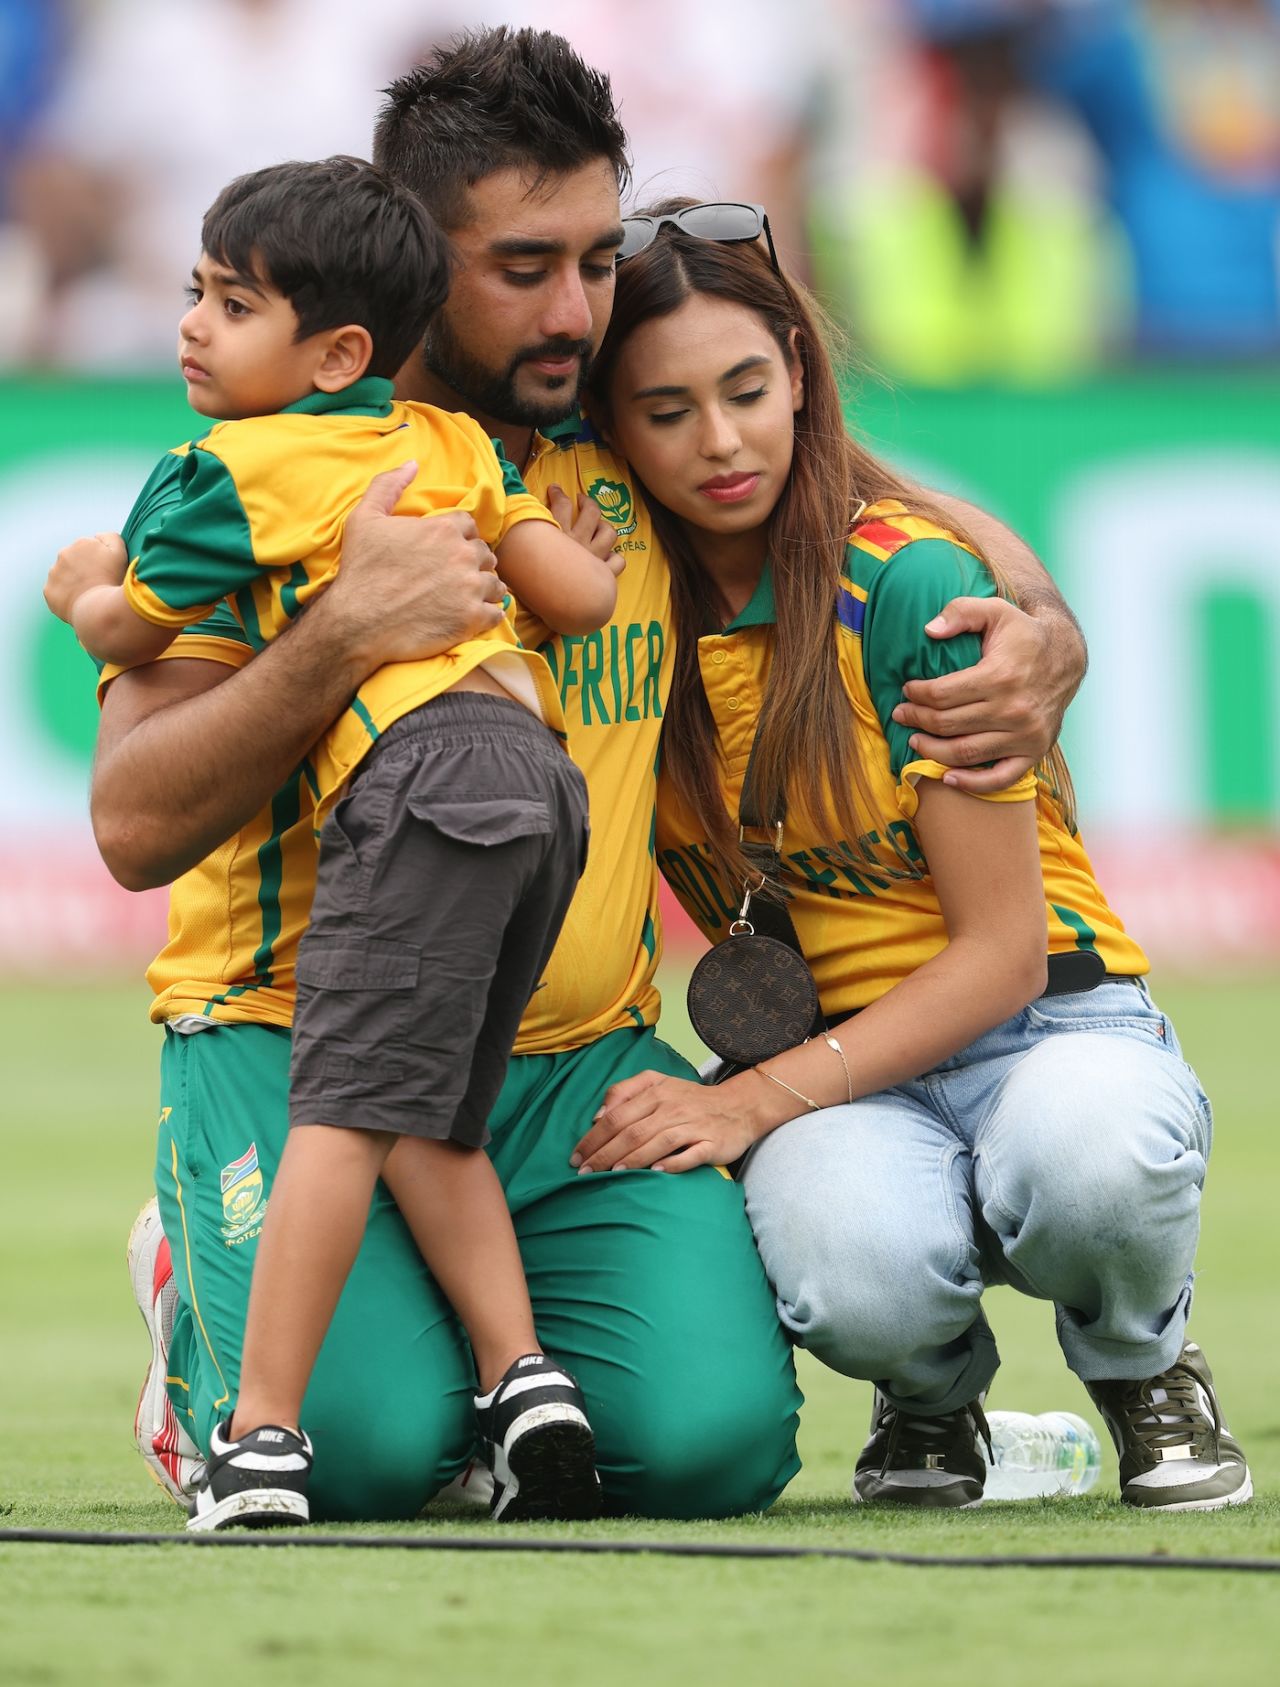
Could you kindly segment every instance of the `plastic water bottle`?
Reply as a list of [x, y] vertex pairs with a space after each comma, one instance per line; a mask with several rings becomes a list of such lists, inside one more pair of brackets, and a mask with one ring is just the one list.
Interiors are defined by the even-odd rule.
[[1037, 1415], [1011, 1411], [994, 1411], [987, 1414], [993, 1454], [984, 1493], [988, 1499], [1007, 1500], [1087, 1493], [1097, 1481], [1101, 1463], [1101, 1446], [1097, 1434], [1085, 1420], [1070, 1412], [1054, 1412]]

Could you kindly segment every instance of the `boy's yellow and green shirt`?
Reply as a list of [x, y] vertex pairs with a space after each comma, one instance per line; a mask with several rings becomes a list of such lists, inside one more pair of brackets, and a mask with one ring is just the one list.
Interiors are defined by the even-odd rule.
[[[207, 619], [222, 602], [229, 604], [252, 650], [261, 648], [286, 628], [337, 572], [345, 523], [373, 475], [415, 459], [421, 467], [397, 507], [401, 514], [423, 516], [461, 509], [472, 513], [482, 538], [495, 550], [512, 527], [525, 520], [553, 520], [544, 506], [526, 492], [517, 472], [472, 418], [393, 400], [391, 381], [369, 376], [338, 393], [315, 392], [278, 413], [218, 424], [179, 454], [177, 502], [138, 536], [124, 584], [126, 599], [141, 618], [176, 632]], [[562, 736], [564, 719], [544, 661], [521, 646], [506, 617], [494, 630], [427, 661], [387, 665], [369, 678], [309, 758], [322, 816], [381, 732], [482, 664]]]
[[[839, 669], [853, 717], [854, 748], [864, 787], [864, 831], [856, 838], [832, 839], [798, 811], [787, 814], [782, 851], [793, 899], [788, 906], [828, 1016], [845, 1014], [872, 1002], [946, 947], [947, 932], [923, 850], [913, 829], [919, 779], [943, 776], [943, 765], [917, 756], [908, 743], [912, 731], [891, 719], [907, 679], [931, 678], [975, 664], [982, 652], [976, 635], [931, 641], [922, 629], [954, 596], [994, 596], [994, 583], [979, 559], [941, 529], [887, 500], [864, 513], [847, 549], [834, 629]], [[1147, 959], [1106, 902], [1079, 836], [1066, 824], [1053, 790], [1030, 772], [1013, 787], [983, 800], [1035, 802], [1046, 909], [1047, 953], [1093, 950], [1113, 975], [1145, 974]], [[712, 714], [723, 797], [735, 816], [768, 682], [775, 616], [771, 577], [767, 569], [750, 603], [726, 629], [699, 639], [699, 671]], [[659, 790], [658, 849], [661, 868], [685, 909], [713, 942], [725, 937], [742, 901], [741, 886], [726, 884], [713, 863], [704, 831], [665, 779]]]
[[[659, 956], [658, 887], [654, 842], [658, 740], [671, 681], [673, 660], [668, 575], [643, 506], [626, 469], [577, 416], [539, 437], [523, 480], [530, 494], [544, 500], [551, 486], [594, 496], [614, 526], [624, 562], [614, 616], [602, 629], [584, 636], [552, 635], [527, 617], [516, 616], [521, 642], [542, 649], [574, 755], [589, 784], [592, 832], [589, 860], [545, 978], [523, 1021], [516, 1052], [541, 1053], [578, 1048], [617, 1028], [656, 1023], [659, 999], [652, 980]], [[171, 887], [168, 942], [148, 971], [156, 1022], [184, 1014], [288, 1026], [293, 1015], [296, 947], [309, 913], [316, 872], [317, 780], [305, 763], [257, 817]], [[258, 645], [226, 604], [176, 638], [163, 659], [201, 659], [239, 668], [251, 660]], [[163, 460], [138, 499], [124, 531], [131, 557], [179, 502], [181, 469], [190, 448], [183, 446]], [[364, 459], [358, 493], [377, 469]], [[418, 454], [402, 448], [393, 464]]]

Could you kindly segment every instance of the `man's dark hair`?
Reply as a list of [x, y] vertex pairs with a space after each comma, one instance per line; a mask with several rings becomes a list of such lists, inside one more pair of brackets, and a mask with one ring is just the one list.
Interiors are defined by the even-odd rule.
[[629, 174], [625, 132], [618, 117], [608, 76], [587, 66], [563, 38], [551, 32], [503, 26], [466, 32], [437, 48], [430, 59], [391, 83], [375, 126], [373, 154], [381, 169], [420, 197], [443, 228], [453, 230], [466, 226], [468, 189], [496, 171], [513, 168], [530, 174], [535, 190], [547, 178], [604, 158], [624, 188]]
[[429, 320], [448, 295], [451, 265], [448, 243], [418, 198], [366, 161], [338, 155], [318, 162], [287, 162], [237, 177], [219, 195], [202, 222], [202, 246], [208, 255], [244, 277], [264, 280], [289, 301], [299, 319], [295, 340], [352, 322], [368, 329], [374, 345], [368, 373], [392, 378], [420, 343]]

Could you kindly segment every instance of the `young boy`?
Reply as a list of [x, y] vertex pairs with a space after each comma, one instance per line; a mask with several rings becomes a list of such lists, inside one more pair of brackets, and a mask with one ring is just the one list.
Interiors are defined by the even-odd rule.
[[[307, 1381], [360, 1242], [375, 1184], [390, 1153], [397, 1154], [397, 1200], [424, 1258], [466, 1328], [477, 1366], [479, 1432], [495, 1477], [495, 1518], [591, 1517], [599, 1508], [593, 1439], [576, 1381], [541, 1353], [502, 1187], [482, 1147], [519, 1019], [545, 966], [586, 855], [586, 787], [565, 751], [558, 693], [542, 657], [520, 649], [508, 622], [435, 658], [376, 672], [309, 758], [321, 838], [313, 918], [299, 948], [288, 1140], [257, 1249], [237, 1406], [215, 1430], [190, 1529], [307, 1519], [312, 1446], [299, 1425]], [[589, 537], [599, 555], [565, 535], [470, 418], [393, 401], [391, 381], [448, 291], [447, 245], [419, 203], [366, 163], [342, 158], [266, 169], [233, 181], [206, 215], [189, 310], [180, 323], [179, 359], [193, 409], [224, 421], [186, 449], [181, 502], [146, 532], [122, 582], [112, 551], [82, 542], [52, 571], [45, 597], [96, 658], [122, 665], [153, 660], [183, 628], [229, 600], [253, 644], [279, 635], [336, 570], [344, 520], [374, 473], [412, 461], [422, 465], [398, 507], [406, 514], [468, 508], [521, 601], [553, 630], [584, 633], [607, 621], [616, 593], [607, 523]]]

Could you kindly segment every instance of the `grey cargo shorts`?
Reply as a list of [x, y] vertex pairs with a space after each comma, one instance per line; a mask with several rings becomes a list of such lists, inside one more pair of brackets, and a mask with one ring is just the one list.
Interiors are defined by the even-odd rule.
[[489, 1139], [486, 1121], [503, 1082], [520, 1019], [546, 965], [585, 862], [588, 833], [586, 782], [552, 733], [521, 704], [481, 693], [446, 693], [402, 718], [381, 736], [322, 828], [316, 894], [297, 960], [298, 1000], [292, 1041], [290, 1122], [378, 1130], [480, 1146]]

